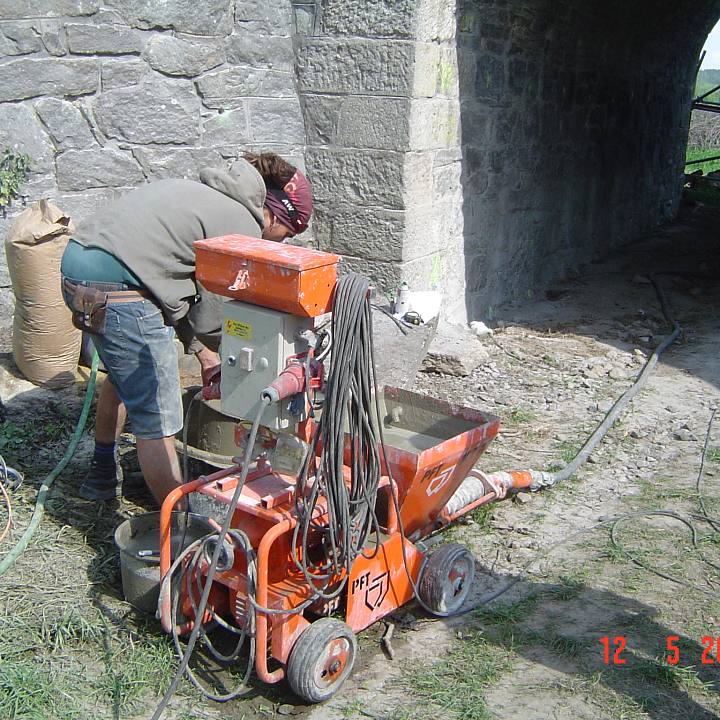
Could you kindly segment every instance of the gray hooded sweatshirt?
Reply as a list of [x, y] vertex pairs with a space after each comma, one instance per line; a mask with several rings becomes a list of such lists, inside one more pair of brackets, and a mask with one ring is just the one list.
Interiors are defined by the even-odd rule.
[[260, 238], [264, 222], [263, 211], [266, 189], [261, 175], [246, 161], [238, 160], [229, 172], [208, 168], [200, 172], [200, 182], [188, 180], [158, 180], [135, 189], [99, 211], [82, 223], [73, 235], [73, 240], [84, 246], [100, 248], [110, 253], [127, 266], [160, 303], [167, 319], [174, 325], [187, 350], [196, 350], [200, 347], [192, 341], [193, 334], [211, 347], [216, 348], [221, 320], [221, 299], [205, 290], [195, 279], [195, 260], [193, 241], [230, 234], [242, 234]]

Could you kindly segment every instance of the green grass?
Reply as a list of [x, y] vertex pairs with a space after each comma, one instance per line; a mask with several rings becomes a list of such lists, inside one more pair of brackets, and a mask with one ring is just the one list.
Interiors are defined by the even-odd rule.
[[712, 462], [720, 463], [720, 448], [710, 448], [707, 454], [707, 459]]
[[493, 716], [489, 711], [483, 697], [485, 689], [511, 668], [511, 653], [488, 642], [477, 629], [462, 633], [462, 637], [444, 657], [429, 665], [407, 664], [403, 678], [407, 691], [417, 698], [418, 704], [412, 707], [403, 706], [392, 716], [393, 720], [399, 720], [411, 717], [420, 719], [453, 718], [460, 720], [490, 720]]
[[638, 658], [630, 671], [640, 680], [655, 685], [682, 692], [688, 692], [694, 690], [702, 692], [709, 692], [712, 688], [712, 683], [702, 681], [693, 666], [670, 665], [659, 658], [652, 659], [644, 658]]
[[503, 418], [503, 423], [506, 427], [510, 427], [535, 421], [538, 417], [534, 412], [520, 408], [512, 408]]
[[0, 663], [0, 717], [6, 720], [77, 720], [82, 717], [87, 717], [72, 698], [68, 690], [49, 666], [33, 658], [9, 660], [5, 659]]
[[[705, 157], [709, 157], [720, 156], [720, 148], [688, 148], [686, 152], [686, 162], [690, 162], [695, 160], [699, 160]], [[686, 166], [685, 171], [691, 173], [699, 169], [705, 174], [712, 171], [720, 169], [720, 159], [705, 163], [698, 163]]]

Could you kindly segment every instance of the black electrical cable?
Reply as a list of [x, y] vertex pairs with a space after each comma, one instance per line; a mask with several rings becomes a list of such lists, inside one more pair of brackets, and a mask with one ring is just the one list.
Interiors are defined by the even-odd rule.
[[[380, 458], [378, 448], [378, 422], [373, 412], [372, 318], [368, 295], [369, 283], [367, 277], [349, 272], [338, 280], [333, 305], [331, 363], [324, 394], [323, 413], [316, 427], [309, 452], [298, 475], [295, 505], [298, 521], [293, 532], [293, 560], [305, 577], [315, 598], [333, 599], [344, 589], [356, 556], [366, 553], [370, 537], [374, 535], [374, 549], [369, 550], [372, 557], [380, 546], [380, 525], [374, 510], [380, 477]], [[347, 448], [349, 455], [350, 483], [346, 484], [344, 469], [346, 429], [349, 437]], [[316, 511], [324, 504], [328, 515]]]

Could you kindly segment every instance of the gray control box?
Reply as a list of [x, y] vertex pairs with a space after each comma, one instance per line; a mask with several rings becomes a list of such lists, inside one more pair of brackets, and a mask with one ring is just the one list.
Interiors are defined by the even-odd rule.
[[[221, 412], [235, 418], [253, 421], [260, 404], [260, 394], [285, 368], [288, 357], [306, 352], [307, 344], [299, 335], [306, 330], [312, 330], [314, 323], [313, 318], [304, 318], [238, 301], [224, 302], [221, 353], [222, 363], [221, 386]], [[265, 410], [261, 424], [275, 430], [286, 429], [305, 418], [305, 404], [301, 402], [298, 415], [291, 412], [291, 398], [272, 405]]]

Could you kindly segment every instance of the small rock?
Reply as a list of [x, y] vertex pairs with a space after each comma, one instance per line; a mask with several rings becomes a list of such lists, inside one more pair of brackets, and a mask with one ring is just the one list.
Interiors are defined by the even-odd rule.
[[296, 710], [295, 706], [288, 704], [281, 704], [277, 709], [277, 713], [280, 715], [292, 715], [296, 714]]
[[470, 328], [479, 338], [490, 336], [494, 334], [493, 330], [486, 326], [484, 322], [478, 321], [474, 321], [470, 323]]
[[673, 439], [680, 441], [695, 441], [696, 439], [694, 435], [689, 430], [685, 428], [681, 428], [673, 433]]
[[626, 378], [626, 373], [621, 370], [617, 368], [612, 368], [608, 374], [611, 379], [618, 380], [622, 380]]
[[525, 504], [530, 502], [532, 498], [531, 493], [525, 492], [518, 492], [514, 497], [515, 501], [521, 504]]
[[649, 278], [640, 274], [636, 274], [632, 279], [632, 284], [639, 284], [643, 285], [652, 284]]
[[634, 429], [629, 432], [629, 436], [635, 439], [639, 439], [642, 437], [639, 431], [635, 429]]

